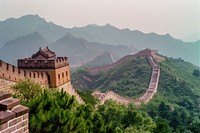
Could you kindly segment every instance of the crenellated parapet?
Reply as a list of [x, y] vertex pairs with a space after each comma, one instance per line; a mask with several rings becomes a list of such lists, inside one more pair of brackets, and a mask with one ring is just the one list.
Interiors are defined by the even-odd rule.
[[57, 57], [55, 61], [55, 68], [57, 68], [69, 65], [68, 60], [68, 58], [66, 57]]
[[45, 60], [43, 59], [33, 59], [31, 58], [19, 59], [17, 63], [18, 63], [18, 67], [22, 69], [53, 69], [69, 65], [67, 57], [57, 57], [57, 58]]
[[48, 85], [48, 80], [47, 76], [45, 72], [40, 72], [28, 71], [24, 70], [12, 65], [2, 61], [1, 59], [0, 61], [0, 78], [8, 80], [14, 82], [18, 82], [25, 79], [30, 79], [42, 85]]

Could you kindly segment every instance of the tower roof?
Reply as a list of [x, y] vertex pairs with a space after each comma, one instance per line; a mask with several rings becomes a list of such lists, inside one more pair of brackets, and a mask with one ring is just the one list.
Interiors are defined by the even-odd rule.
[[39, 48], [39, 51], [31, 56], [33, 57], [31, 58], [36, 58], [38, 55], [42, 55], [47, 58], [57, 57], [55, 56], [57, 55], [53, 52], [47, 47], [43, 49]]

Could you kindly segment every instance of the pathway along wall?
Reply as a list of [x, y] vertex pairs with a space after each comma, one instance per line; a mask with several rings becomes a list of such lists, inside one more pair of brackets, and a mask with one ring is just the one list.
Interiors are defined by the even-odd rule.
[[[124, 104], [126, 105], [130, 103], [134, 103], [136, 105], [140, 105], [141, 103], [145, 103], [149, 102], [149, 101], [154, 95], [157, 91], [158, 83], [159, 83], [160, 71], [160, 67], [156, 62], [152, 54], [150, 55], [141, 55], [143, 56], [147, 56], [149, 62], [150, 62], [152, 69], [151, 78], [147, 89], [144, 95], [143, 94], [140, 98], [136, 99], [129, 98], [121, 96], [112, 91], [107, 91], [106, 93], [102, 93], [99, 91], [95, 91], [91, 94], [95, 97], [99, 98], [100, 102], [100, 104], [104, 104], [105, 101], [111, 99], [119, 103]], [[97, 72], [96, 70], [95, 73]], [[94, 72], [93, 70], [92, 72]]]

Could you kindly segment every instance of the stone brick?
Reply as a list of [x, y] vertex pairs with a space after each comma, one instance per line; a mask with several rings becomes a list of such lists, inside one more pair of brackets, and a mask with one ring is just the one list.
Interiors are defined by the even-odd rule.
[[27, 114], [23, 115], [23, 120], [28, 119], [28, 112]]
[[23, 128], [19, 129], [13, 132], [14, 133], [23, 133], [23, 129], [21, 129]]
[[9, 128], [1, 132], [2, 133], [10, 133], [15, 131], [16, 130], [16, 126], [12, 126], [14, 127], [9, 127]]
[[23, 122], [21, 122], [17, 124], [17, 129], [24, 127], [23, 126]]
[[23, 123], [23, 127], [24, 126], [28, 125], [28, 120], [26, 120], [21, 123]]
[[0, 124], [2, 124], [14, 118], [15, 118], [15, 113], [8, 111], [0, 111]]
[[8, 128], [8, 122], [1, 124], [0, 127], [0, 131], [4, 130], [4, 129]]
[[16, 117], [18, 117], [28, 113], [29, 110], [28, 107], [27, 107], [20, 105], [16, 107], [11, 110], [16, 114]]
[[4, 94], [0, 94], [0, 101], [8, 98], [12, 96], [12, 94], [10, 93], [2, 93]]
[[0, 101], [0, 109], [7, 110], [9, 110], [18, 105], [19, 105], [20, 101], [18, 100], [20, 99], [10, 98], [3, 101]]
[[23, 117], [21, 116], [17, 118], [17, 123], [21, 122], [23, 119]]
[[28, 131], [28, 124], [27, 126], [23, 127], [23, 132]]
[[10, 120], [9, 123], [9, 127], [10, 127], [17, 124], [17, 119], [12, 119], [14, 120]]

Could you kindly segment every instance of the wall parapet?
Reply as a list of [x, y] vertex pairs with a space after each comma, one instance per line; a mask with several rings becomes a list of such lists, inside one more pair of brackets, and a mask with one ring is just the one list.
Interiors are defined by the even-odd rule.
[[45, 59], [34, 59], [30, 58], [20, 59], [17, 61], [18, 67], [23, 69], [27, 68], [25, 69], [39, 69], [54, 68], [58, 68], [60, 67], [69, 65], [68, 60], [68, 58], [66, 57], [56, 57], [56, 58], [44, 60]]
[[1, 59], [0, 62], [0, 78], [14, 82], [18, 82], [23, 80], [24, 79], [30, 79], [42, 85], [48, 85], [48, 78], [46, 72], [35, 72], [22, 69], [21, 69], [17, 67], [2, 61]]

